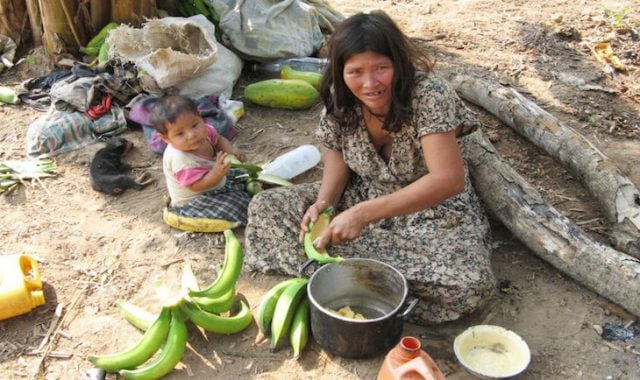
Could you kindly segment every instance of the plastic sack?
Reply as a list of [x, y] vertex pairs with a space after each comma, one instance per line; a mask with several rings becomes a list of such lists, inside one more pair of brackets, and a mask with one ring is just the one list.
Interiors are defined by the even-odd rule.
[[324, 36], [321, 30], [318, 19], [319, 15], [315, 7], [299, 0], [285, 0], [281, 1], [265, 0], [207, 0], [220, 17], [219, 26], [223, 33], [223, 39], [222, 43], [233, 48], [236, 53], [245, 59], [266, 62], [275, 58], [297, 56], [309, 56], [318, 51], [324, 42]]
[[179, 90], [179, 94], [185, 96], [195, 99], [205, 96], [218, 96], [223, 95], [231, 99], [234, 86], [242, 72], [243, 62], [238, 56], [215, 39], [215, 26], [203, 15], [197, 15], [187, 18], [183, 18], [165, 17], [159, 21], [174, 23], [191, 22], [201, 26], [210, 39], [216, 42], [217, 48], [217, 61], [204, 70], [201, 74], [188, 79], [175, 85]]
[[10, 68], [15, 64], [13, 63], [16, 51], [17, 45], [10, 37], [0, 34], [0, 73], [6, 68]]
[[107, 41], [110, 47], [109, 54], [111, 59], [118, 56], [135, 63], [139, 70], [146, 72], [154, 79], [159, 88], [165, 89], [201, 74], [209, 68], [218, 58], [218, 45], [199, 24], [183, 19], [174, 19], [170, 22], [159, 19], [153, 19], [144, 24], [142, 28], [138, 29], [125, 25], [120, 26], [109, 33]]

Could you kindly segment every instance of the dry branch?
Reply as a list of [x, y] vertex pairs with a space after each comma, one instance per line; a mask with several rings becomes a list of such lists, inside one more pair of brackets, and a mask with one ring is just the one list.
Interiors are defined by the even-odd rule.
[[615, 163], [596, 148], [583, 136], [513, 89], [464, 75], [459, 75], [452, 81], [461, 97], [486, 109], [505, 123], [558, 160], [578, 178], [598, 201], [610, 222], [614, 224], [612, 236], [613, 243], [616, 248], [640, 259], [640, 193], [634, 184], [616, 167]]
[[640, 260], [615, 250], [594, 240], [579, 227], [544, 201], [540, 193], [503, 161], [494, 147], [484, 136], [481, 130], [469, 136], [468, 148], [470, 169], [476, 189], [489, 211], [494, 215], [516, 236], [537, 255], [578, 282], [623, 307], [636, 316], [640, 316]]

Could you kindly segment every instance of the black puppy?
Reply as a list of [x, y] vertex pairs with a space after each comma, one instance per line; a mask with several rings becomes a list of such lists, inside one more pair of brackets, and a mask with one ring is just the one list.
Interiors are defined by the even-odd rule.
[[113, 137], [108, 141], [106, 146], [96, 152], [91, 163], [90, 170], [90, 182], [93, 189], [97, 191], [112, 195], [119, 195], [129, 188], [133, 188], [140, 191], [154, 180], [145, 173], [135, 179], [128, 176], [132, 167], [122, 161], [123, 156], [133, 147], [133, 143], [121, 137]]

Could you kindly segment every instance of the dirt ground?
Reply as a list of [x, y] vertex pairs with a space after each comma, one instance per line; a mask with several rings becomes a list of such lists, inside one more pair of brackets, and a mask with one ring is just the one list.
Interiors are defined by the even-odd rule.
[[[60, 175], [0, 197], [1, 255], [27, 253], [39, 258], [47, 303], [28, 314], [0, 322], [0, 377], [4, 379], [34, 378], [41, 361], [45, 379], [83, 379], [90, 366], [87, 354], [115, 352], [130, 345], [140, 334], [122, 318], [114, 304], [120, 298], [157, 312], [152, 283], [157, 279], [176, 284], [184, 262], [191, 264], [202, 285], [212, 281], [223, 258], [223, 242], [219, 234], [184, 233], [162, 223], [162, 200], [165, 190], [160, 158], [145, 148], [140, 129], [133, 128], [124, 135], [137, 145], [130, 159], [145, 163], [155, 182], [142, 191], [128, 191], [117, 198], [92, 191], [88, 178], [88, 165], [99, 144], [56, 157]], [[342, 0], [330, 2], [344, 14], [375, 8], [384, 9], [438, 61], [438, 70], [446, 76], [460, 71], [514, 86], [548, 111], [589, 138], [592, 143], [615, 160], [623, 171], [640, 187], [640, 43], [640, 3], [636, 0], [541, 0], [536, 2], [493, 0], [427, 1]], [[596, 327], [608, 324], [631, 326], [637, 318], [562, 274], [534, 254], [498, 222], [493, 222], [494, 240], [493, 267], [501, 285], [489, 307], [474, 316], [444, 326], [422, 327], [406, 324], [404, 334], [417, 336], [450, 380], [471, 378], [453, 356], [452, 341], [464, 328], [477, 324], [496, 324], [515, 331], [525, 339], [532, 351], [532, 363], [519, 379], [640, 379], [640, 348], [636, 340], [609, 341], [600, 336]], [[300, 361], [293, 360], [289, 348], [272, 353], [255, 324], [236, 336], [220, 336], [191, 329], [190, 345], [180, 365], [166, 378], [177, 379], [234, 378], [284, 379], [374, 379], [383, 358], [352, 360], [331, 356], [312, 341]], [[475, 108], [485, 123], [486, 130], [505, 159], [543, 193], [547, 200], [596, 238], [606, 243], [609, 229], [605, 218], [578, 180], [547, 155], [481, 109]], [[246, 115], [238, 122], [239, 135], [233, 142], [248, 153], [250, 162], [261, 162], [302, 144], [310, 143], [321, 108], [320, 104], [307, 111], [288, 111], [262, 108], [245, 103]], [[25, 106], [1, 106], [0, 111], [0, 160], [25, 158], [25, 135], [28, 125], [41, 114]], [[282, 278], [244, 272], [237, 288], [256, 312], [261, 295]], [[589, 47], [606, 40], [630, 71], [610, 73], [596, 60]], [[0, 76], [3, 85], [16, 86], [24, 79], [46, 72], [47, 64], [41, 60], [34, 66], [25, 62]], [[295, 179], [295, 183], [319, 179], [320, 166]], [[236, 86], [237, 100], [251, 77], [245, 75]], [[62, 308], [55, 333], [47, 334], [54, 321], [56, 308]]]

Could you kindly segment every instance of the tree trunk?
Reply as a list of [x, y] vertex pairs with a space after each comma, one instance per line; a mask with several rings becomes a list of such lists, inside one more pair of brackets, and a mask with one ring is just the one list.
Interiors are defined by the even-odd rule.
[[604, 297], [620, 305], [636, 316], [640, 316], [640, 260], [596, 242], [578, 226], [545, 202], [541, 195], [506, 163], [501, 158], [491, 143], [486, 139], [481, 130], [469, 135], [469, 143], [466, 147], [469, 154], [469, 166], [475, 188], [488, 210], [528, 247], [537, 255], [570, 277]]
[[104, 26], [110, 22], [111, 18], [110, 5], [108, 1], [102, 0], [90, 0], [90, 5], [91, 29], [92, 36], [98, 33]]
[[0, 33], [11, 38], [15, 43], [19, 47], [22, 41], [22, 37], [25, 26], [27, 14], [24, 0], [0, 0]]
[[26, 6], [28, 15], [30, 22], [30, 27], [34, 45], [37, 46], [42, 44], [43, 27], [42, 26], [42, 19], [40, 15], [40, 11], [37, 0], [26, 0]]
[[640, 193], [636, 187], [616, 166], [613, 162], [596, 148], [583, 136], [511, 88], [463, 75], [458, 75], [452, 82], [461, 97], [484, 108], [522, 135], [554, 157], [579, 178], [599, 202], [610, 222], [614, 224], [612, 240], [615, 248], [640, 259]]
[[138, 28], [141, 27], [146, 18], [152, 18], [157, 17], [157, 6], [155, 0], [111, 0], [111, 20], [120, 23], [129, 24], [134, 27]]
[[78, 54], [78, 49], [85, 44], [85, 35], [83, 25], [76, 17], [78, 8], [78, 3], [74, 0], [56, 0], [52, 1], [44, 0], [39, 0], [38, 3], [42, 20], [43, 32], [43, 44], [50, 58], [55, 62], [63, 55], [68, 52], [74, 55]]

